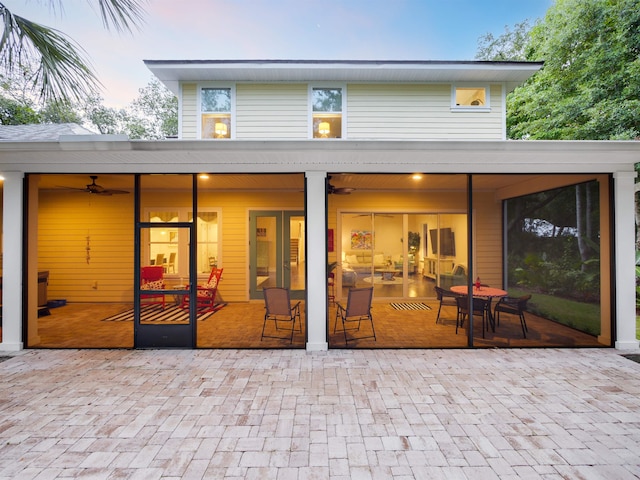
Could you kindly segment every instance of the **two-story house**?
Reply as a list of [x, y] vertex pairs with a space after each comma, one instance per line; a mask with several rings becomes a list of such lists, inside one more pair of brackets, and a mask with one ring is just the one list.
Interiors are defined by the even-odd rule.
[[[0, 142], [0, 171], [4, 174], [2, 348], [59, 347], [305, 348], [311, 351], [345, 347], [344, 334], [335, 328], [335, 302], [346, 302], [350, 287], [373, 287], [377, 339], [349, 342], [349, 348], [401, 347], [606, 346], [636, 349], [634, 269], [634, 163], [640, 160], [638, 142], [542, 142], [506, 140], [506, 95], [543, 66], [536, 62], [322, 61], [147, 61], [148, 68], [179, 97], [179, 138], [161, 141], [133, 141], [115, 136], [62, 136], [51, 142]], [[482, 328], [479, 318], [458, 326], [456, 308], [436, 320], [439, 304], [436, 287], [468, 286], [478, 277], [486, 284], [514, 295], [533, 294], [526, 331], [517, 317]], [[304, 325], [291, 342], [261, 338], [264, 311], [263, 287], [287, 287], [294, 301], [302, 300]], [[571, 295], [559, 292], [556, 284], [541, 290], [539, 277], [573, 278], [549, 267], [551, 254], [564, 245], [580, 246], [584, 267], [575, 267], [581, 282], [565, 286]], [[206, 283], [213, 268], [224, 269], [216, 290], [216, 312], [200, 312], [183, 305], [197, 305], [198, 286]], [[154, 287], [141, 287], [143, 269], [157, 266], [163, 281]], [[543, 255], [533, 265], [520, 239], [527, 237]], [[565, 312], [585, 307], [584, 323]], [[588, 230], [590, 254], [582, 240]], [[541, 220], [558, 217], [555, 225]], [[547, 233], [561, 228], [564, 236]]]

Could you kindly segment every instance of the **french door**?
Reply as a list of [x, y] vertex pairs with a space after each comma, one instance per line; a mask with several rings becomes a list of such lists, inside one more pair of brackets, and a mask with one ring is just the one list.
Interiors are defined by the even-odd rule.
[[249, 217], [250, 239], [250, 299], [263, 299], [263, 288], [270, 287], [284, 287], [290, 289], [292, 299], [304, 299], [306, 254], [305, 243], [305, 225], [304, 212], [294, 211], [251, 211]]

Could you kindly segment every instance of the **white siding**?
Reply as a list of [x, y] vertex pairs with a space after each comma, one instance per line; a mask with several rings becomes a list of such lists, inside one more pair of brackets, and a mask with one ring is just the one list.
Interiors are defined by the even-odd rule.
[[491, 112], [451, 112], [451, 84], [427, 85], [407, 85], [363, 84], [348, 86], [347, 103], [347, 136], [350, 140], [365, 139], [387, 140], [474, 139], [502, 139], [502, 124], [501, 85], [491, 85]]
[[236, 139], [306, 139], [308, 135], [308, 111], [307, 88], [306, 84], [237, 84], [236, 89]]
[[[404, 84], [400, 85], [382, 84], [353, 84], [347, 86], [345, 126], [347, 139], [388, 140], [499, 140], [503, 138], [504, 125], [501, 85], [491, 85], [490, 100], [491, 112], [451, 111], [451, 84]], [[237, 84], [235, 100], [235, 138], [239, 140], [290, 139], [307, 139], [309, 135], [309, 117], [308, 88], [306, 84]], [[182, 84], [182, 139], [198, 139], [198, 127], [197, 84]]]
[[197, 84], [182, 84], [182, 130], [181, 139], [198, 139], [198, 127], [199, 121], [197, 99]]

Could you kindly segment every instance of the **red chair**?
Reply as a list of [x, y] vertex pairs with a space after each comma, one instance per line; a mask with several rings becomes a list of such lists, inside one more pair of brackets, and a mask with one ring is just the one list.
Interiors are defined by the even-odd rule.
[[[160, 265], [159, 265], [141, 267], [141, 284], [140, 289], [141, 291], [150, 290], [164, 290], [165, 288], [163, 276], [164, 274], [164, 267]], [[140, 297], [142, 306], [153, 305], [161, 305], [163, 310], [165, 307], [165, 293], [141, 293]]]
[[[196, 307], [198, 314], [209, 312], [214, 312], [224, 307], [224, 304], [216, 303], [217, 290], [220, 282], [223, 269], [221, 268], [213, 267], [208, 280], [206, 284], [197, 286], [196, 299]], [[189, 308], [189, 295], [184, 295], [182, 299], [181, 306], [183, 308]]]

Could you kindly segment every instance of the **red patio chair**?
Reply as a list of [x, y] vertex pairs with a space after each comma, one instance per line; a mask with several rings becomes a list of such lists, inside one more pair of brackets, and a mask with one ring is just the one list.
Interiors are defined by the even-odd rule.
[[157, 292], [159, 290], [164, 290], [165, 288], [163, 274], [164, 276], [164, 267], [160, 265], [159, 265], [141, 267], [141, 284], [140, 288], [141, 292], [146, 290], [157, 291], [153, 293], [141, 293], [140, 297], [142, 306], [153, 305], [161, 305], [163, 310], [165, 307], [165, 294]]
[[[217, 291], [223, 270], [222, 268], [213, 267], [208, 280], [206, 284], [200, 285], [197, 286], [196, 299], [196, 307], [198, 314], [209, 312], [214, 312], [224, 307], [224, 304], [216, 303]], [[189, 295], [185, 295], [182, 297], [181, 306], [183, 308], [189, 308]]]

